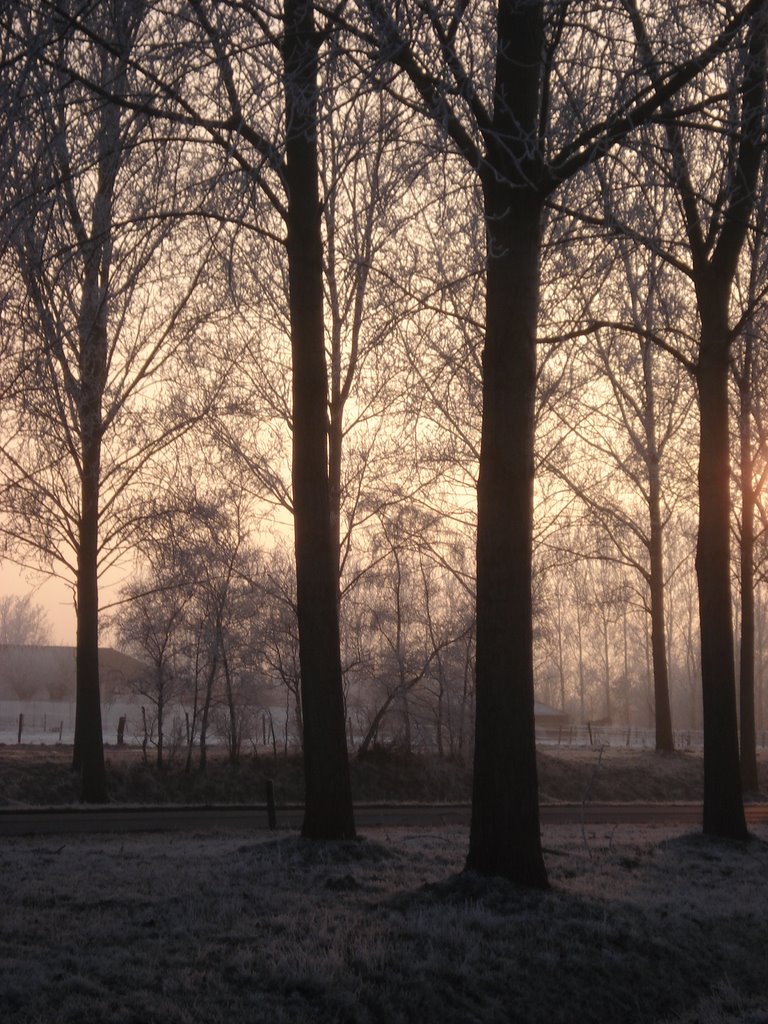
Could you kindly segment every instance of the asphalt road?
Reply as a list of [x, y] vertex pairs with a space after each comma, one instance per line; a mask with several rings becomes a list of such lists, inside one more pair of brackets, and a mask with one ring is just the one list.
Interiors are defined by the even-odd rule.
[[[0, 836], [14, 836], [47, 834], [187, 831], [196, 833], [269, 829], [266, 805], [245, 806], [83, 807], [51, 809], [0, 809]], [[541, 808], [542, 824], [696, 824], [702, 821], [701, 803], [651, 803], [611, 804], [545, 804]], [[427, 827], [469, 824], [470, 809], [468, 804], [432, 805], [410, 804], [389, 805], [358, 804], [355, 808], [356, 825], [361, 828], [406, 826]], [[304, 811], [301, 806], [277, 807], [277, 828], [282, 829], [299, 829]], [[768, 823], [768, 804], [751, 804], [746, 807], [748, 824]]]

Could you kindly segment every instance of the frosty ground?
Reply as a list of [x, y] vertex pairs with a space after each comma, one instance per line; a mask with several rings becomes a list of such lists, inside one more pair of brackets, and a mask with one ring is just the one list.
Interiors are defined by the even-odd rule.
[[622, 826], [552, 826], [542, 832], [552, 890], [533, 894], [505, 882], [461, 874], [468, 836], [463, 829], [370, 830], [358, 843], [311, 844], [294, 834], [68, 836], [6, 840], [0, 848], [0, 1021], [149, 1024], [333, 1022], [582, 1022], [679, 1021], [719, 1024], [768, 1022], [768, 829], [760, 825], [747, 845], [708, 840], [683, 828]]

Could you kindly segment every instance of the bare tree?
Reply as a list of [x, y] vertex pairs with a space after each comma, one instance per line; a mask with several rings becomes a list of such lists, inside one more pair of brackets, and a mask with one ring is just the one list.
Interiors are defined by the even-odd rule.
[[603, 291], [611, 296], [615, 320], [601, 322], [589, 319], [600, 314], [591, 293], [584, 299], [587, 339], [573, 358], [578, 377], [555, 408], [580, 456], [552, 463], [553, 471], [568, 483], [608, 542], [607, 556], [643, 580], [648, 614], [653, 673], [656, 749], [668, 752], [673, 749], [666, 642], [664, 534], [685, 481], [685, 441], [693, 397], [684, 368], [657, 349], [653, 336], [667, 337], [669, 313], [661, 288], [662, 272], [653, 253], [638, 251], [627, 239], [608, 243], [616, 257], [606, 259], [608, 271], [597, 278]]
[[[147, 133], [146, 119], [125, 110], [120, 101], [135, 93], [131, 62], [145, 7], [127, 0], [107, 8], [91, 8], [86, 14], [88, 33], [78, 35], [71, 27], [72, 9], [66, 4], [38, 9], [22, 3], [9, 4], [4, 14], [32, 57], [25, 80], [23, 113], [6, 127], [14, 149], [3, 179], [3, 205], [9, 212], [7, 258], [12, 289], [6, 308], [14, 323], [14, 358], [8, 361], [7, 403], [3, 409], [0, 498], [4, 515], [3, 530], [17, 558], [68, 578], [73, 584], [77, 616], [77, 700], [74, 767], [80, 770], [82, 798], [92, 802], [106, 799], [98, 676], [99, 578], [130, 543], [136, 527], [149, 511], [139, 483], [155, 459], [205, 410], [205, 389], [197, 390], [188, 347], [201, 313], [191, 302], [205, 262], [205, 251], [171, 249], [172, 218], [162, 216], [169, 180], [179, 180], [178, 153]], [[172, 388], [173, 370], [183, 360], [187, 374], [183, 392]], [[93, 44], [91, 34], [108, 41], [108, 47]], [[96, 93], [80, 84], [84, 77], [95, 84]], [[163, 296], [158, 295], [160, 268], [163, 273]]]
[[22, 597], [9, 595], [0, 596], [0, 645], [42, 645], [50, 643], [51, 629], [45, 609], [33, 599], [33, 595], [29, 594]]
[[[705, 739], [704, 832], [739, 839], [747, 835], [741, 795], [731, 600], [730, 558], [731, 474], [728, 380], [733, 335], [730, 324], [733, 284], [755, 206], [764, 147], [767, 26], [765, 4], [757, 4], [737, 52], [717, 74], [723, 97], [719, 105], [727, 130], [724, 135], [709, 133], [709, 111], [705, 123], [695, 118], [684, 127], [676, 116], [676, 101], [671, 98], [664, 103], [667, 174], [679, 200], [688, 251], [683, 269], [693, 285], [700, 332], [694, 360], [688, 362], [696, 384], [700, 418], [698, 479], [699, 521], [696, 562], [701, 626], [701, 660]], [[656, 90], [662, 86], [661, 62], [649, 38], [646, 23], [634, 1], [626, 3], [639, 47]], [[707, 103], [707, 92], [697, 91], [696, 98]], [[682, 108], [693, 99], [688, 95], [679, 101]]]
[[369, 0], [364, 5], [381, 55], [409, 85], [401, 87], [439, 125], [477, 176], [482, 191], [486, 238], [483, 415], [478, 490], [477, 585], [477, 705], [473, 806], [468, 867], [485, 873], [500, 874], [531, 885], [547, 885], [539, 835], [533, 706], [532, 539], [534, 423], [541, 242], [546, 205], [560, 188], [654, 114], [671, 95], [698, 74], [732, 36], [737, 26], [728, 24], [712, 46], [673, 68], [649, 92], [632, 47], [622, 48], [623, 29], [617, 11], [599, 10], [581, 22], [566, 4], [503, 2], [492, 10], [446, 4], [406, 5]]
[[154, 566], [151, 573], [134, 581], [124, 595], [124, 601], [113, 622], [120, 645], [148, 665], [142, 675], [130, 681], [131, 689], [138, 695], [147, 699], [154, 708], [154, 719], [157, 729], [155, 744], [157, 769], [161, 769], [165, 766], [166, 736], [166, 714], [173, 701], [181, 697], [183, 678], [179, 671], [180, 649], [183, 637], [182, 628], [186, 607], [191, 598], [190, 589], [180, 587], [177, 578], [164, 578], [163, 566]]
[[[738, 433], [738, 464], [739, 520], [736, 530], [738, 543], [740, 610], [739, 682], [739, 741], [742, 784], [746, 793], [758, 789], [755, 684], [756, 660], [756, 584], [759, 574], [766, 520], [763, 495], [768, 469], [764, 453], [768, 430], [764, 415], [765, 387], [764, 319], [762, 309], [766, 286], [765, 248], [762, 226], [757, 224], [748, 245], [749, 260], [745, 286], [737, 279], [736, 286], [745, 291], [744, 302], [747, 314], [740, 328], [732, 368], [736, 390]], [[761, 200], [767, 188], [764, 180]]]

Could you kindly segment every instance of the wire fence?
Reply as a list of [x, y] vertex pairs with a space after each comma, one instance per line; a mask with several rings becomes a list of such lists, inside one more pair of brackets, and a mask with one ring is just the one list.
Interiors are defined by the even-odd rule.
[[[566, 725], [557, 728], [537, 727], [536, 733], [537, 743], [542, 746], [599, 748], [598, 747], [645, 749], [655, 750], [655, 732], [653, 728], [622, 725], [602, 725], [589, 723]], [[678, 729], [673, 731], [675, 750], [703, 750], [704, 735], [701, 729]], [[760, 730], [756, 737], [758, 749], [768, 749], [768, 730]]]
[[[71, 744], [74, 738], [75, 718], [75, 701], [0, 701], [0, 744]], [[615, 724], [609, 725], [594, 723], [551, 726], [537, 723], [536, 732], [537, 745], [547, 748], [595, 748], [604, 747], [654, 750], [655, 746], [654, 728]], [[105, 743], [118, 742], [118, 729], [123, 718], [122, 740], [128, 745], [141, 745], [144, 738], [144, 721], [141, 706], [134, 702], [114, 702], [102, 704], [102, 724]], [[269, 746], [273, 741], [275, 730], [281, 730], [283, 725], [275, 716], [285, 715], [284, 709], [267, 709], [258, 715], [254, 733], [254, 741]], [[679, 729], [674, 731], [674, 742], [676, 750], [699, 750], [703, 748], [703, 731], [694, 729]], [[175, 732], [183, 732], [185, 725], [183, 708], [171, 708], [166, 717], [166, 730], [169, 738]], [[417, 730], [415, 747], [434, 753], [437, 747], [428, 732]], [[759, 730], [757, 734], [757, 749], [768, 750], [768, 730]], [[210, 738], [213, 743], [219, 741], [214, 731]]]

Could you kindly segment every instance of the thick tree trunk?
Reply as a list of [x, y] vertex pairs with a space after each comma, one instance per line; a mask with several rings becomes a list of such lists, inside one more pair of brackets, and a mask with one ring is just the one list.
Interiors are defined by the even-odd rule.
[[[99, 112], [98, 151], [96, 187], [92, 205], [90, 231], [78, 230], [83, 277], [81, 289], [78, 328], [78, 369], [79, 373], [78, 424], [82, 463], [80, 467], [81, 501], [77, 558], [77, 698], [74, 760], [81, 774], [81, 797], [86, 802], [104, 802], [107, 796], [103, 748], [98, 660], [99, 618], [98, 576], [102, 437], [102, 408], [108, 377], [108, 328], [114, 191], [122, 156], [120, 137], [120, 106], [104, 101]], [[105, 56], [102, 74], [118, 94], [125, 88], [125, 63]], [[130, 41], [130, 30], [123, 41]]]
[[532, 532], [536, 314], [538, 302], [538, 262], [539, 214], [536, 201], [490, 182], [486, 188], [489, 241], [486, 339], [483, 360], [483, 419], [478, 494], [476, 687], [476, 723], [472, 815], [468, 869], [502, 875], [527, 884], [546, 885], [546, 875], [540, 845], [534, 715], [532, 644]]
[[337, 594], [338, 550], [334, 545], [331, 528], [327, 449], [327, 373], [324, 342], [321, 217], [318, 193], [318, 166], [316, 133], [317, 73], [317, 44], [311, 0], [286, 0], [284, 51], [286, 114], [286, 175], [288, 191], [287, 234], [290, 324], [293, 367], [293, 463], [292, 467], [300, 663], [304, 722], [305, 812], [302, 835], [314, 838], [352, 838], [355, 833], [348, 762], [340, 656]]
[[100, 450], [98, 437], [85, 444], [81, 486], [82, 506], [80, 515], [77, 579], [76, 715], [73, 767], [80, 773], [80, 795], [83, 802], [96, 803], [106, 802], [108, 798], [103, 748], [98, 655], [99, 634], [98, 567], [98, 519], [100, 464]]
[[696, 562], [699, 596], [704, 737], [704, 832], [711, 835], [743, 839], [747, 834], [742, 797], [739, 758], [730, 577], [730, 480], [728, 388], [729, 360], [726, 304], [710, 300], [713, 309], [707, 310], [700, 300], [702, 332], [697, 378], [701, 430], [698, 478], [699, 498], [699, 525]]
[[482, 174], [487, 243], [486, 330], [483, 357], [483, 413], [478, 488], [477, 561], [476, 717], [472, 815], [467, 868], [543, 888], [548, 884], [540, 842], [534, 711], [532, 639], [532, 537], [536, 356], [542, 204], [534, 185], [540, 168], [535, 145], [543, 42], [541, 4], [504, 4], [498, 6], [493, 131], [487, 134], [488, 167]]
[[[106, 802], [107, 794], [103, 747], [98, 656], [99, 632], [99, 603], [98, 584], [102, 425], [102, 403], [106, 383], [107, 341], [108, 246], [111, 199], [114, 176], [107, 139], [100, 143], [105, 148], [100, 169], [100, 187], [94, 203], [94, 237], [85, 248], [85, 271], [80, 310], [78, 367], [80, 378], [78, 401], [81, 500], [77, 557], [76, 719], [74, 745], [74, 766], [81, 776], [81, 800], [88, 802]], [[113, 140], [114, 124], [104, 131]]]
[[754, 492], [751, 427], [751, 392], [752, 382], [751, 359], [747, 358], [740, 394], [739, 420], [740, 430], [741, 510], [740, 563], [741, 617], [739, 695], [740, 754], [742, 785], [745, 792], [758, 790], [755, 711], [755, 612], [754, 589], [754, 536], [755, 496]]
[[342, 416], [344, 407], [338, 404], [329, 412], [328, 429], [329, 502], [329, 518], [332, 542], [336, 567], [336, 578], [337, 600], [340, 604], [341, 537], [341, 473], [342, 463], [343, 429]]

